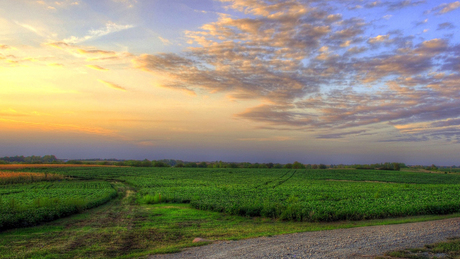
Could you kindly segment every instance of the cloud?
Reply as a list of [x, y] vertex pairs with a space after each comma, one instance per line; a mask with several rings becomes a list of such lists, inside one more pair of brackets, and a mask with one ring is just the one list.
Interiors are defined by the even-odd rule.
[[16, 24], [28, 30], [33, 32], [37, 35], [43, 37], [47, 37], [48, 35], [47, 33], [43, 32], [44, 31], [40, 29], [28, 24], [20, 23], [16, 21], [14, 21]]
[[11, 109], [0, 110], [0, 116], [5, 117], [24, 117], [33, 115], [35, 113], [31, 113], [19, 112], [15, 110], [10, 108]]
[[424, 142], [430, 140], [429, 138], [425, 136], [419, 137], [414, 136], [410, 136], [408, 137], [397, 138], [391, 139], [380, 140], [377, 142]]
[[366, 132], [366, 130], [355, 130], [357, 131], [342, 132], [338, 133], [324, 134], [318, 136], [315, 138], [322, 139], [338, 139], [346, 137], [344, 136], [355, 135], [359, 135]]
[[86, 67], [96, 70], [103, 71], [108, 71], [109, 69], [101, 67], [102, 66], [94, 65], [86, 65]]
[[159, 36], [158, 38], [159, 38], [161, 42], [165, 45], [171, 45], [172, 43], [168, 40]]
[[86, 36], [80, 37], [72, 36], [68, 38], [62, 40], [62, 42], [69, 44], [70, 43], [74, 44], [81, 43], [86, 41], [104, 36], [113, 33], [132, 28], [135, 26], [133, 25], [120, 25], [112, 22], [108, 22], [105, 28], [103, 28], [96, 30], [90, 30]]
[[416, 28], [418, 26], [420, 26], [427, 23], [428, 21], [428, 19], [425, 19], [425, 20], [417, 22], [415, 24]]
[[100, 82], [111, 88], [118, 90], [127, 91], [125, 88], [113, 83], [107, 81], [101, 80], [97, 80]]
[[254, 142], [252, 141], [259, 142], [280, 142], [293, 140], [295, 139], [291, 137], [281, 136], [271, 136], [273, 137], [261, 138], [239, 138], [236, 140], [241, 141], [249, 141]]
[[448, 22], [443, 22], [445, 23], [438, 24], [438, 26], [437, 30], [453, 29], [456, 28], [452, 23]]
[[112, 137], [118, 137], [116, 138], [122, 137], [118, 135], [117, 131], [103, 128], [99, 127], [92, 127], [70, 124], [65, 124], [51, 123], [39, 122], [21, 121], [17, 120], [0, 118], [0, 122], [8, 123], [9, 126], [19, 125], [23, 129], [29, 127], [45, 131], [58, 131], [83, 133], [85, 134], [96, 135]]
[[52, 42], [46, 43], [43, 45], [56, 48], [78, 57], [82, 57], [87, 58], [88, 61], [116, 60], [121, 60], [133, 57], [132, 53], [124, 52], [118, 52], [109, 50], [105, 50], [88, 47], [83, 47], [61, 41], [56, 42]]
[[369, 38], [369, 40], [367, 42], [370, 44], [375, 44], [387, 42], [390, 42], [388, 33], [387, 35], [379, 35], [375, 37]]
[[[197, 91], [213, 93], [223, 93], [232, 100], [256, 100], [261, 103], [235, 115], [236, 118], [259, 123], [259, 128], [278, 130], [296, 130], [321, 133], [318, 139], [335, 138], [364, 134], [373, 127], [422, 123], [428, 125], [424, 131], [405, 131], [403, 138], [386, 138], [391, 139], [419, 139], [452, 138], [452, 132], [448, 133], [429, 124], [456, 118], [460, 112], [458, 86], [460, 82], [460, 48], [453, 39], [438, 37], [423, 39], [403, 30], [374, 33], [378, 25], [377, 20], [368, 22], [358, 17], [344, 18], [327, 0], [318, 5], [308, 1], [297, 1], [221, 0], [227, 10], [241, 14], [232, 16], [221, 14], [216, 21], [205, 24], [197, 30], [184, 32], [191, 46], [182, 53], [143, 54], [132, 58], [132, 64], [134, 68], [153, 74], [161, 86], [193, 94]], [[425, 1], [376, 2], [366, 7], [384, 6], [393, 11], [418, 5]]]
[[138, 2], [138, 0], [112, 0], [112, 1], [117, 3], [121, 3], [125, 4], [128, 8], [133, 8]]
[[382, 2], [378, 1], [372, 1], [374, 2], [369, 2], [364, 5], [365, 8], [371, 8], [378, 7], [382, 5]]
[[64, 67], [64, 64], [60, 63], [49, 63], [48, 66], [56, 67], [60, 67], [60, 68]]
[[436, 15], [439, 15], [447, 13], [452, 11], [460, 7], [460, 1], [455, 1], [457, 2], [445, 3], [444, 3], [428, 11], [429, 12], [435, 12]]
[[415, 6], [426, 3], [426, 1], [424, 0], [417, 1], [409, 0], [401, 0], [403, 1], [389, 2], [388, 5], [388, 9], [391, 10], [397, 10], [408, 7]]
[[4, 45], [0, 44], [0, 49], [5, 49], [3, 50], [7, 49], [11, 49], [11, 47], [7, 45]]

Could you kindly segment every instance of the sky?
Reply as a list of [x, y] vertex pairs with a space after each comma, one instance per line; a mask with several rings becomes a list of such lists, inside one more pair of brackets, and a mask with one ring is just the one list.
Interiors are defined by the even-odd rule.
[[179, 159], [188, 161], [289, 162], [339, 164], [393, 162], [416, 164], [459, 165], [460, 135], [460, 1], [402, 0], [387, 1], [343, 0], [114, 0], [0, 0], [0, 156], [55, 154], [58, 158]]

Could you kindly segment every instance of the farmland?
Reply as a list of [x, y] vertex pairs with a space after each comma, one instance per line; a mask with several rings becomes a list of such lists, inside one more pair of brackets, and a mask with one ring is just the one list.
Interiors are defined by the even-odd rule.
[[83, 210], [97, 206], [106, 202], [114, 197], [117, 193], [108, 182], [102, 181], [78, 181], [64, 180], [64, 175], [42, 173], [0, 172], [0, 230], [18, 227], [32, 226], [44, 222], [70, 215]]
[[[460, 175], [452, 173], [444, 174], [367, 170], [309, 170], [259, 169], [163, 168], [99, 167], [42, 167], [17, 170], [32, 173], [63, 176], [67, 180], [49, 181], [19, 184], [0, 185], [2, 196], [2, 213], [11, 208], [11, 200], [18, 204], [18, 211], [36, 211], [60, 207], [53, 205], [53, 199], [58, 198], [60, 203], [81, 204], [79, 208], [61, 216], [71, 214], [106, 202], [118, 194], [119, 198], [95, 210], [104, 215], [110, 215], [111, 220], [126, 227], [127, 240], [113, 241], [117, 238], [107, 233], [108, 227], [93, 230], [106, 239], [84, 257], [121, 256], [135, 252], [139, 254], [164, 252], [191, 245], [191, 240], [198, 235], [212, 239], [239, 238], [354, 226], [407, 222], [440, 218], [436, 215], [460, 212], [460, 203], [458, 197], [460, 190]], [[82, 256], [80, 249], [75, 248], [64, 257], [70, 258]], [[5, 240], [16, 240], [13, 230], [1, 234]], [[138, 245], [126, 249], [125, 245], [135, 234]], [[79, 223], [75, 226], [86, 227], [78, 218], [95, 212], [88, 211], [79, 216], [74, 216]], [[85, 232], [81, 229], [65, 235], [80, 235]], [[78, 244], [86, 251], [92, 244]], [[35, 255], [39, 252], [25, 251], [23, 255]], [[4, 242], [3, 247], [14, 250], [16, 246], [7, 246]], [[89, 219], [87, 224], [94, 225], [94, 220]], [[108, 222], [102, 221], [98, 224], [106, 226]], [[38, 202], [37, 197], [48, 197]], [[72, 221], [72, 217], [62, 222]], [[110, 256], [103, 251], [111, 251]], [[37, 223], [38, 218], [29, 225]], [[31, 235], [26, 237], [35, 240]]]
[[433, 174], [389, 171], [335, 170], [306, 170], [202, 169], [140, 169], [124, 168], [85, 169], [65, 168], [60, 172], [70, 176], [92, 179], [115, 179], [124, 181], [138, 189], [138, 203], [157, 203], [161, 202], [178, 203], [190, 203], [194, 208], [252, 217], [258, 216], [281, 219], [303, 221], [322, 221], [355, 220], [433, 214], [445, 214], [460, 211], [460, 205], [457, 195], [460, 191], [460, 176], [453, 174]]

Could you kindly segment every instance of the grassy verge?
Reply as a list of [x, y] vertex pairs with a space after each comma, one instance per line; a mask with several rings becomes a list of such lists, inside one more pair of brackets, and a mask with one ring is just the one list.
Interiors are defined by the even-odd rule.
[[135, 192], [127, 186], [120, 183], [113, 183], [114, 187], [119, 191], [119, 198], [99, 207], [80, 214], [35, 227], [10, 230], [0, 233], [0, 258], [123, 258], [142, 257], [149, 254], [177, 252], [186, 247], [197, 245], [192, 243], [193, 238], [199, 237], [211, 240], [235, 240], [253, 237], [268, 236], [307, 231], [315, 231], [342, 228], [389, 224], [394, 224], [459, 217], [460, 214], [437, 216], [423, 216], [381, 220], [359, 221], [345, 221], [329, 223], [287, 222], [261, 218], [251, 218], [225, 215], [221, 213], [206, 211], [202, 211], [191, 208], [189, 204], [171, 204], [139, 205], [135, 204]]
[[427, 259], [450, 258], [460, 258], [460, 237], [453, 237], [444, 242], [442, 242], [426, 245], [421, 248], [413, 248], [389, 252], [385, 254], [385, 257], [378, 257], [378, 259], [391, 258], [399, 258], [422, 259]]

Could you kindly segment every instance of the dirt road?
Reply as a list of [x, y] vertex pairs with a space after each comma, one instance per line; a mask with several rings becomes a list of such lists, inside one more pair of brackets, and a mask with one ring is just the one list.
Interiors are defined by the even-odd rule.
[[454, 218], [444, 220], [392, 225], [364, 227], [313, 232], [308, 232], [235, 241], [216, 242], [206, 246], [191, 248], [187, 249], [180, 253], [163, 255], [154, 255], [148, 258], [155, 259], [198, 258], [303, 258], [371, 258], [391, 250], [413, 247], [420, 247], [426, 244], [442, 241], [449, 237], [460, 236], [460, 218]]

